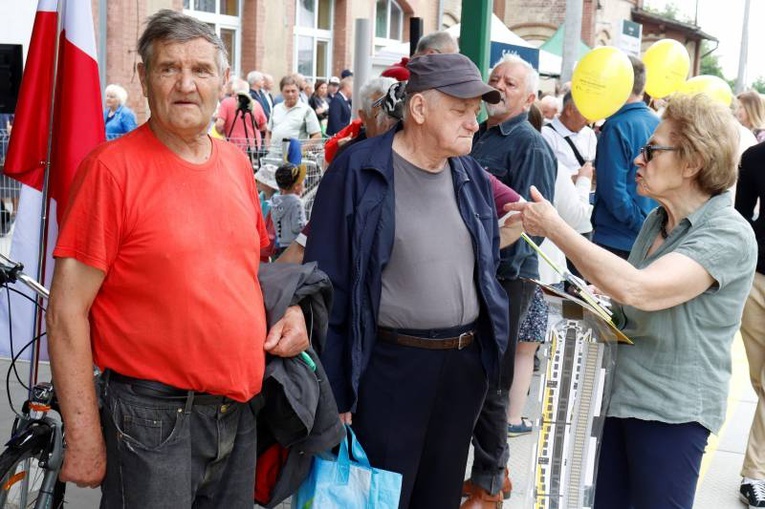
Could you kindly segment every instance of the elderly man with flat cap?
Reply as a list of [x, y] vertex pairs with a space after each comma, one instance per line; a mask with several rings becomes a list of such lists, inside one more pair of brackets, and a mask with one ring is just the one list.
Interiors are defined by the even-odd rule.
[[498, 366], [508, 338], [508, 301], [495, 275], [499, 261], [500, 234], [489, 177], [469, 155], [482, 99], [492, 104], [499, 101], [498, 91], [482, 82], [480, 72], [470, 60], [460, 54], [434, 54], [411, 59], [403, 122], [386, 134], [355, 144], [337, 157], [319, 186], [311, 220], [312, 228], [305, 254], [306, 261], [317, 261], [333, 282], [335, 293], [327, 342], [322, 359], [344, 420], [351, 422], [373, 465], [404, 474], [400, 508], [458, 508], [472, 430], [487, 389], [487, 378], [498, 376]]

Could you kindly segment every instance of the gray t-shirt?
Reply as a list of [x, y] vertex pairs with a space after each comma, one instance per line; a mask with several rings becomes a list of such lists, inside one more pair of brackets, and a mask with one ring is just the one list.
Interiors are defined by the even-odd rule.
[[646, 219], [630, 254], [629, 262], [640, 270], [670, 252], [681, 253], [702, 265], [717, 283], [692, 300], [668, 309], [647, 312], [626, 306], [621, 307], [626, 319], [623, 331], [634, 341], [634, 345], [619, 345], [608, 416], [674, 423], [697, 422], [716, 434], [724, 420], [731, 366], [730, 346], [739, 326], [744, 304], [752, 283], [756, 259], [756, 244], [752, 228], [730, 205], [730, 192], [709, 199], [702, 207], [680, 222], [661, 246], [648, 257], [648, 251], [659, 232], [665, 212], [657, 207]]
[[468, 324], [476, 320], [479, 313], [478, 297], [474, 279], [475, 259], [472, 239], [458, 208], [451, 171], [448, 166], [438, 173], [432, 173], [416, 167], [394, 152], [393, 157], [395, 201], [395, 238], [390, 260], [382, 274], [382, 292], [377, 324], [384, 327], [410, 329], [436, 329]]

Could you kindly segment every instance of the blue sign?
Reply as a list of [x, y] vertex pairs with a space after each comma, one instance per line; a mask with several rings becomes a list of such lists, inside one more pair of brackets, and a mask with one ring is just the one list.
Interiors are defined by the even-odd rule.
[[535, 70], [539, 71], [539, 50], [535, 48], [520, 46], [504, 43], [492, 41], [490, 45], [490, 67], [494, 67], [499, 60], [506, 54], [511, 53], [515, 53], [521, 58], [530, 64]]

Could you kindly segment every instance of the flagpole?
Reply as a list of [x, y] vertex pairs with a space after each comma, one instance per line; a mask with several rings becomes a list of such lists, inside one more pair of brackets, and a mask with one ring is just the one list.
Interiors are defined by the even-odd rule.
[[[58, 23], [53, 64], [53, 85], [50, 90], [51, 96], [50, 108], [48, 114], [48, 139], [42, 193], [41, 215], [39, 237], [37, 281], [44, 285], [47, 253], [48, 230], [50, 207], [48, 198], [51, 161], [53, 146], [53, 121], [55, 106], [60, 45], [64, 19], [64, 6], [66, 0], [57, 0]], [[32, 352], [28, 377], [30, 392], [37, 382], [38, 371], [41, 349], [41, 337], [43, 326], [43, 318], [44, 300], [39, 294], [36, 298], [37, 304], [34, 319], [34, 337], [39, 339], [35, 342]]]

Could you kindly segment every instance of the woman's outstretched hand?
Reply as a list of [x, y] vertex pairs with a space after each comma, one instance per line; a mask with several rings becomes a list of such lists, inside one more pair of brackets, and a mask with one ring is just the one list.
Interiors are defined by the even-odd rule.
[[524, 231], [530, 235], [548, 237], [550, 233], [556, 229], [562, 220], [552, 204], [544, 198], [534, 185], [530, 187], [530, 195], [531, 201], [506, 204], [503, 210], [508, 211], [516, 211], [521, 212], [509, 218], [508, 222], [522, 221]]

